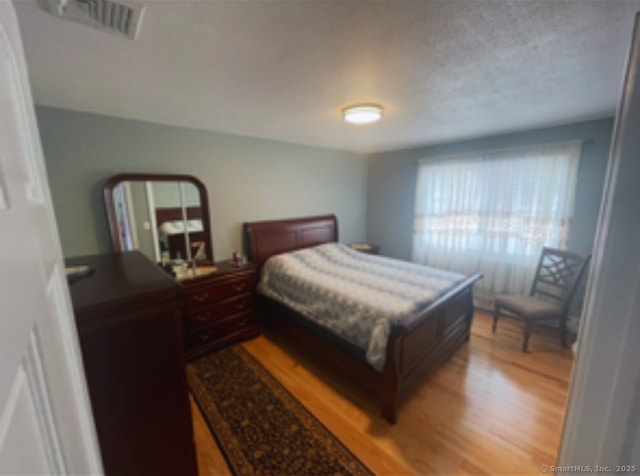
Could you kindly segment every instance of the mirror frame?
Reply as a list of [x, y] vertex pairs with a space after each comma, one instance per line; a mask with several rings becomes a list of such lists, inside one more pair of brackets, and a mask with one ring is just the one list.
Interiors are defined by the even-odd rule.
[[169, 182], [188, 182], [194, 185], [199, 191], [201, 203], [203, 228], [208, 236], [208, 240], [205, 244], [205, 248], [208, 260], [214, 263], [213, 246], [213, 238], [210, 220], [208, 203], [209, 203], [208, 193], [206, 187], [200, 180], [193, 176], [181, 174], [157, 174], [135, 173], [122, 173], [110, 177], [106, 182], [103, 188], [108, 223], [112, 244], [113, 250], [117, 252], [124, 252], [120, 244], [117, 221], [117, 215], [113, 195], [114, 189], [123, 182], [131, 181], [140, 182], [154, 181]]

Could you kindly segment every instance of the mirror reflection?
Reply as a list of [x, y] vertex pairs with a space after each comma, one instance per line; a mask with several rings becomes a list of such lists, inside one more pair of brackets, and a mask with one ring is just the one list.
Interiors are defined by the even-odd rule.
[[195, 179], [187, 176], [189, 180], [171, 179], [179, 176], [150, 176], [129, 174], [114, 177], [108, 181], [105, 187], [105, 196], [114, 246], [117, 251], [139, 250], [154, 261], [165, 264], [196, 261], [203, 262], [211, 260], [211, 246], [206, 203], [206, 188]]

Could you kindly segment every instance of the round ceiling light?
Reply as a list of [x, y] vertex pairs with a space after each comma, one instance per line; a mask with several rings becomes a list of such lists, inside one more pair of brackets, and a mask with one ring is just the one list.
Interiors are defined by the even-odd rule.
[[350, 123], [357, 124], [366, 124], [375, 122], [381, 119], [383, 113], [383, 109], [381, 106], [373, 104], [363, 104], [346, 107], [342, 112], [344, 120]]

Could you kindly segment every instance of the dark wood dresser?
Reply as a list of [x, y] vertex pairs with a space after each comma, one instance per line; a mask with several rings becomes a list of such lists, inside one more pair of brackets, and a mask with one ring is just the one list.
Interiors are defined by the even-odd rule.
[[184, 303], [186, 316], [185, 331], [187, 359], [193, 358], [230, 343], [257, 336], [260, 332], [255, 311], [256, 300], [257, 268], [252, 262], [241, 266], [235, 266], [229, 261], [215, 262], [215, 273], [179, 281], [184, 287]]
[[80, 257], [67, 260], [67, 266], [89, 265], [96, 271], [90, 276], [79, 280], [70, 285], [89, 393], [106, 475], [197, 476], [197, 467], [185, 370], [181, 300], [181, 287], [166, 273], [137, 251]]

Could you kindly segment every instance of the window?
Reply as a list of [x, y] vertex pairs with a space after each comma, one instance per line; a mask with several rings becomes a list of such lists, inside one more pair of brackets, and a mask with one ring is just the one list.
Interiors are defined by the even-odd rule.
[[563, 248], [567, 241], [571, 220], [580, 147], [579, 143], [565, 144], [489, 152], [466, 156], [422, 161], [419, 167], [416, 195], [413, 256], [415, 261], [464, 273], [481, 272], [486, 276], [479, 286], [495, 292], [522, 292], [527, 290], [543, 245]]

